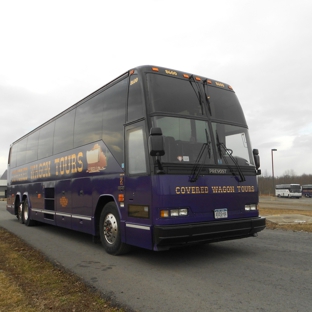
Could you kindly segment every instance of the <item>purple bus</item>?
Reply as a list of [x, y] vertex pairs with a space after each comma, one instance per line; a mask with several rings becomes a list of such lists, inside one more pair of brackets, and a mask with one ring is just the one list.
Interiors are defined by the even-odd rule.
[[247, 124], [241, 107], [235, 93], [229, 85], [204, 77], [170, 69], [150, 66], [140, 66], [125, 73], [13, 143], [10, 148], [8, 163], [8, 193], [7, 210], [18, 217], [20, 223], [30, 226], [40, 222], [88, 233], [95, 237], [99, 237], [106, 252], [116, 255], [127, 252], [132, 245], [152, 250], [165, 250], [184, 245], [214, 242], [255, 236], [265, 228], [265, 218], [259, 216], [257, 176], [261, 171], [258, 150], [251, 148]]
[[306, 185], [302, 185], [302, 196], [309, 198], [312, 198], [312, 184], [308, 184]]

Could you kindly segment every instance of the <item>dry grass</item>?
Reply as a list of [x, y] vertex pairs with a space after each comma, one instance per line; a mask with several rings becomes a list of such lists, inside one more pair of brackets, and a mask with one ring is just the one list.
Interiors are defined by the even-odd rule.
[[0, 311], [29, 312], [36, 311], [70, 311], [74, 312], [85, 311], [104, 311], [109, 312], [122, 310], [110, 307], [108, 303], [96, 292], [87, 287], [84, 283], [75, 276], [52, 264], [41, 254], [26, 244], [14, 235], [0, 228]]
[[[278, 224], [267, 220], [266, 224], [266, 228], [269, 229], [279, 229], [286, 230], [299, 231], [312, 232], [312, 224]], [[308, 216], [312, 217], [312, 211], [302, 210], [279, 209], [267, 208], [263, 208], [259, 208], [260, 215], [264, 216], [273, 215], [294, 214], [299, 214]]]

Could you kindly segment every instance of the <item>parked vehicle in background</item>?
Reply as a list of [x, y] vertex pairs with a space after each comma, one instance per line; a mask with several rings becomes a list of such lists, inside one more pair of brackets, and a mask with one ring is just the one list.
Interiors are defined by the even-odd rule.
[[310, 198], [312, 198], [312, 184], [307, 184], [309, 185], [302, 185], [302, 196]]
[[280, 197], [295, 198], [299, 198], [302, 196], [302, 192], [300, 184], [280, 184], [275, 186], [275, 196]]

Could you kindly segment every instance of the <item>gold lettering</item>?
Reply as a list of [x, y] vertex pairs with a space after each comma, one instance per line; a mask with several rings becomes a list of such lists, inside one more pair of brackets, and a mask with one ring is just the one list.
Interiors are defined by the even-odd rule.
[[138, 82], [138, 78], [136, 78], [130, 81], [130, 86]]
[[83, 157], [83, 153], [81, 152], [79, 152], [77, 157], [79, 166], [78, 166], [77, 170], [79, 171], [77, 172], [82, 172], [83, 168], [83, 163], [81, 159]]
[[254, 186], [237, 186], [238, 193], [239, 192], [255, 192]]
[[60, 174], [63, 175], [64, 175], [64, 171], [65, 173], [64, 168], [64, 157], [61, 157], [60, 160]]
[[165, 71], [167, 74], [177, 76], [177, 73], [174, 71], [169, 70], [165, 70]]
[[59, 158], [57, 158], [54, 160], [55, 164], [56, 175], [58, 175], [59, 162]]
[[72, 164], [71, 169], [72, 167], [71, 172], [73, 173], [77, 173], [76, 159], [76, 155], [74, 154], [71, 155], [71, 161], [72, 159], [71, 164]]
[[65, 159], [65, 170], [66, 174], [70, 174], [71, 170], [70, 159], [71, 161], [71, 156], [69, 155], [70, 156], [66, 156]]
[[177, 186], [175, 189], [175, 193], [179, 195], [182, 194], [207, 194], [208, 192], [208, 186], [195, 187], [183, 186]]
[[[79, 152], [77, 155], [75, 154], [68, 155], [60, 158], [56, 158], [54, 161], [55, 165], [55, 174], [58, 175], [65, 175], [74, 174], [78, 172], [82, 172], [83, 168], [83, 162], [81, 158], [83, 158], [83, 153]], [[50, 177], [50, 173], [49, 171], [49, 175]]]

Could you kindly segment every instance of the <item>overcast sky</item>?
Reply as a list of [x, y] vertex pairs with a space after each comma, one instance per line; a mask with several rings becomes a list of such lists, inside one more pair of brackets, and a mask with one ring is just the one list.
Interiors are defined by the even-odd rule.
[[296, 175], [312, 174], [312, 22], [312, 1], [267, 0], [257, 1], [245, 0], [201, 1], [170, 0], [68, 1], [31, 1], [0, 0], [0, 101], [1, 109], [0, 132], [0, 177], [6, 169], [9, 147], [12, 142], [129, 69], [139, 65], [156, 65], [200, 75], [230, 84], [235, 90], [244, 110], [250, 131], [253, 148], [259, 148], [262, 174], [272, 176], [271, 149], [278, 149], [274, 154], [274, 176], [280, 176], [291, 169]]

